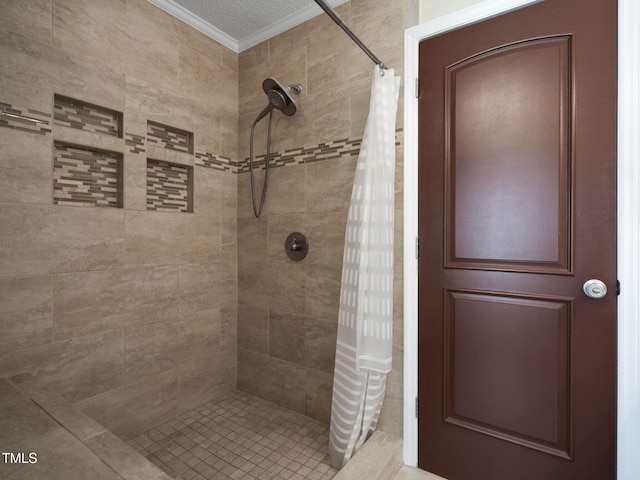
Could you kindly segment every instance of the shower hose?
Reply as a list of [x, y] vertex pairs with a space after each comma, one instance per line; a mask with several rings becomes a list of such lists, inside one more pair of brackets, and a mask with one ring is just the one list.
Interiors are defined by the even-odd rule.
[[265, 162], [265, 172], [261, 197], [259, 205], [257, 204], [254, 174], [254, 147], [253, 149], [255, 128], [259, 120], [264, 116], [258, 116], [252, 125], [250, 139], [250, 154], [249, 161], [253, 210], [256, 218], [260, 217], [264, 204], [268, 186], [269, 168], [271, 141], [271, 131], [273, 110], [272, 107], [269, 111], [267, 141], [267, 150]]

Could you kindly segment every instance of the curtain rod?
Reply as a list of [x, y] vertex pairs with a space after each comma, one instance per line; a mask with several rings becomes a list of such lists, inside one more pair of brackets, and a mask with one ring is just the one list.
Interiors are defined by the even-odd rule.
[[344, 30], [347, 34], [369, 57], [372, 61], [380, 67], [382, 75], [386, 68], [385, 64], [379, 60], [342, 20], [336, 12], [323, 0], [314, 0], [331, 18], [336, 24]]

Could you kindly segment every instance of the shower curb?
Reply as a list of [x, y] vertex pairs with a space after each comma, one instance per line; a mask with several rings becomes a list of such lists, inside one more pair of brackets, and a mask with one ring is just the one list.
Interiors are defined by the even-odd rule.
[[376, 431], [358, 451], [354, 456], [338, 473], [333, 480], [386, 480], [393, 479], [398, 473], [403, 465], [402, 456], [402, 441], [399, 437], [380, 431]]

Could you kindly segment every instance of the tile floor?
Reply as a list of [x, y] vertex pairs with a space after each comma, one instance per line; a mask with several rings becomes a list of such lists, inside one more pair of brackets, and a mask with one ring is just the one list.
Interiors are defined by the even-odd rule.
[[235, 390], [181, 416], [143, 434], [127, 443], [152, 462], [177, 480], [330, 480], [336, 475], [337, 470], [331, 467], [327, 453], [329, 428], [327, 424], [249, 394]]

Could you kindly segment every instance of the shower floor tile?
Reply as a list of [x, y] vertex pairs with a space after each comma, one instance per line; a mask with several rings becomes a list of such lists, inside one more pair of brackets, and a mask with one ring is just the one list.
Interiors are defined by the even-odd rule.
[[338, 473], [331, 465], [327, 454], [329, 429], [328, 425], [299, 413], [246, 393], [235, 390], [149, 431], [128, 442], [130, 446], [177, 480], [330, 480]]

